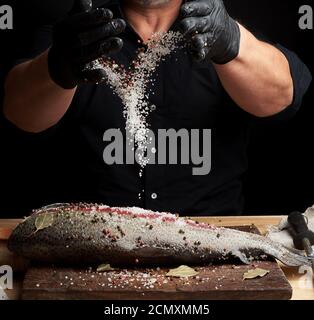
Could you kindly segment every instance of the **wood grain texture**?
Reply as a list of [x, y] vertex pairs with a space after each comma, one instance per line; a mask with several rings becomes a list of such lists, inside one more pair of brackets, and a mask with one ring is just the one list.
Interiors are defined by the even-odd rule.
[[23, 220], [19, 219], [3, 219], [1, 220], [0, 221], [0, 240], [7, 240], [13, 230], [17, 225], [19, 223]]
[[15, 272], [19, 272], [22, 273], [26, 271], [28, 265], [28, 261], [25, 259], [21, 257], [16, 255], [8, 250], [6, 241], [2, 240], [0, 240], [0, 266], [3, 265], [8, 265], [12, 267]]
[[[49, 300], [78, 299], [123, 300], [148, 300], [152, 299], [165, 300], [198, 300], [202, 299], [211, 300], [246, 300], [273, 299], [277, 300], [290, 299], [292, 295], [292, 289], [281, 270], [275, 262], [269, 261], [257, 262], [254, 266], [234, 266], [230, 264], [196, 268], [200, 272], [198, 276], [184, 280], [177, 278], [173, 278], [164, 284], [165, 276], [169, 269], [137, 269], [136, 271], [128, 270], [129, 275], [121, 280], [115, 280], [114, 288], [109, 285], [113, 282], [108, 279], [116, 279], [113, 273], [120, 273], [120, 271], [109, 272], [102, 274], [95, 272], [89, 273], [82, 269], [39, 267], [30, 268], [26, 275], [23, 286], [22, 298], [26, 300], [40, 299]], [[264, 268], [271, 272], [261, 279], [243, 280], [243, 273], [254, 267]], [[149, 273], [154, 278], [159, 279], [154, 284], [153, 288], [143, 286], [143, 281], [136, 276], [140, 273]], [[129, 280], [134, 280], [131, 285]]]
[[[292, 295], [292, 288], [275, 260], [255, 262], [251, 265], [244, 265], [238, 262], [226, 263], [219, 265], [197, 267], [198, 276], [185, 279], [181, 278], [170, 278], [165, 276], [169, 269], [165, 268], [160, 269], [153, 269], [119, 270], [105, 273], [89, 272], [85, 269], [62, 268], [38, 266], [29, 268], [26, 274], [23, 286], [22, 299], [90, 299], [113, 300], [118, 299], [137, 300], [141, 299], [148, 300], [154, 299], [167, 300], [197, 300], [201, 299], [216, 300], [245, 300], [274, 299], [279, 300], [290, 299]], [[257, 267], [271, 271], [265, 277], [251, 280], [243, 280], [244, 273]], [[256, 227], [248, 226], [246, 227], [237, 227], [237, 229], [258, 233]], [[157, 280], [151, 285], [147, 284], [149, 279]], [[151, 274], [144, 278], [143, 274]]]

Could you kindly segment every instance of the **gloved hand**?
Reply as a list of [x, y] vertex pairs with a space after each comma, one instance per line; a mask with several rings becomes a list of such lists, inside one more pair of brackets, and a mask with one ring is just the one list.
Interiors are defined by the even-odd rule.
[[240, 30], [238, 25], [229, 15], [226, 10], [222, 0], [195, 0], [184, 3], [181, 8], [181, 19], [179, 27], [188, 41], [188, 48], [190, 52], [197, 60], [201, 61], [207, 58], [217, 64], [224, 64], [229, 62], [238, 56], [240, 44]]
[[122, 39], [117, 36], [124, 31], [126, 25], [123, 19], [113, 19], [113, 15], [110, 10], [102, 8], [92, 9], [92, 0], [80, 0], [75, 3], [80, 5], [80, 13], [69, 14], [66, 18], [56, 24], [53, 29], [53, 41], [48, 56], [48, 66], [50, 75], [54, 82], [65, 89], [71, 89], [80, 83], [87, 82], [98, 83], [106, 80], [106, 75], [104, 71], [100, 69], [92, 70], [85, 69], [85, 65], [102, 56], [108, 54], [121, 50], [123, 43]]
[[[295, 248], [295, 244], [291, 235], [291, 230], [290, 232], [291, 227], [290, 223], [288, 221], [288, 217], [283, 217], [278, 226], [273, 226], [269, 228], [268, 233], [268, 237], [273, 240], [281, 243], [286, 246], [291, 248]], [[310, 231], [314, 232], [314, 206], [309, 208], [308, 208], [304, 214], [308, 223], [308, 227]], [[310, 240], [312, 240], [313, 239], [311, 235]], [[314, 245], [313, 248], [314, 250]]]

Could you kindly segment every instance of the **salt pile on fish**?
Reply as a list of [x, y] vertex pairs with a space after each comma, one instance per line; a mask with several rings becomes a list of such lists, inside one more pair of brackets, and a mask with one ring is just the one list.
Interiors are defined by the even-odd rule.
[[310, 265], [308, 258], [300, 251], [289, 249], [280, 244], [262, 236], [225, 228], [220, 228], [203, 223], [199, 223], [169, 213], [155, 212], [138, 208], [121, 208], [90, 204], [62, 204], [45, 207], [36, 211], [15, 228], [8, 242], [8, 248], [17, 254], [29, 259], [42, 262], [67, 264], [72, 265], [109, 263], [114, 266], [127, 265], [131, 266], [152, 265], [158, 266], [178, 264], [198, 265], [211, 263], [235, 257], [248, 264], [254, 259], [259, 259], [265, 254], [276, 258], [288, 266]]
[[160, 63], [168, 56], [176, 50], [183, 47], [183, 35], [178, 32], [170, 31], [166, 33], [159, 33], [153, 34], [151, 38], [146, 44], [146, 49], [139, 50], [138, 55], [129, 68], [126, 69], [115, 62], [105, 57], [94, 61], [89, 66], [90, 69], [101, 69], [105, 70], [107, 77], [107, 81], [111, 88], [121, 99], [125, 109], [124, 114], [126, 121], [126, 129], [132, 144], [134, 140], [136, 146], [138, 147], [137, 160], [141, 167], [146, 166], [149, 161], [145, 155], [149, 143], [147, 118], [152, 109], [149, 103], [149, 94], [148, 85], [154, 83], [153, 75]]

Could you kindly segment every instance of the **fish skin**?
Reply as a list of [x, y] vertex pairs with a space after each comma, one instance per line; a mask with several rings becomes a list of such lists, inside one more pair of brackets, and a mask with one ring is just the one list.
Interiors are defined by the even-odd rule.
[[[58, 204], [39, 209], [16, 227], [8, 241], [9, 250], [28, 259], [41, 262], [77, 265], [86, 264], [109, 263], [113, 265], [157, 265], [188, 264], [193, 265], [210, 263], [235, 257], [240, 259], [244, 263], [249, 263], [254, 259], [260, 259], [263, 254], [276, 258], [288, 266], [310, 265], [310, 261], [301, 251], [289, 249], [263, 236], [226, 228], [220, 228], [203, 223], [199, 223], [167, 213], [154, 212], [138, 208], [112, 208], [103, 205], [85, 204]], [[39, 216], [51, 212], [54, 216], [52, 225], [36, 232], [35, 221]]]

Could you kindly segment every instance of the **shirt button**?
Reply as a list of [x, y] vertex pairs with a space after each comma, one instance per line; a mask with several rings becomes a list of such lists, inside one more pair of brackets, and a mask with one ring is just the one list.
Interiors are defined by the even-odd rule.
[[152, 193], [151, 196], [152, 199], [155, 200], [156, 200], [158, 196], [157, 195], [156, 193]]
[[151, 111], [155, 111], [156, 109], [156, 105], [151, 105]]
[[154, 155], [157, 151], [158, 150], [154, 147], [153, 148], [152, 146], [151, 151]]

